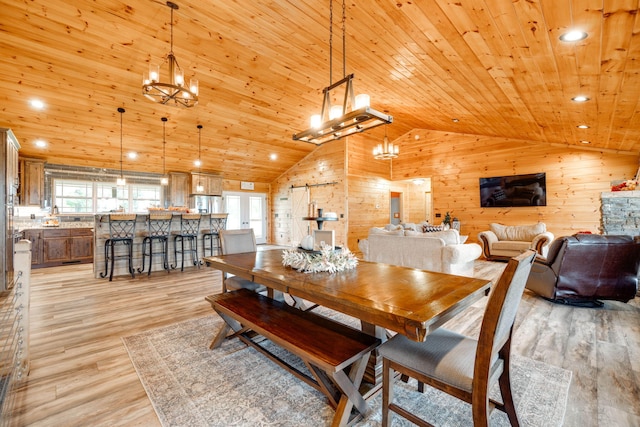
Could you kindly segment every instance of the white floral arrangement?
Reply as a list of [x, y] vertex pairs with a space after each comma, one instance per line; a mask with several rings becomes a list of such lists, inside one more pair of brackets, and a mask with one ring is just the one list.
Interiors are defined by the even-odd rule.
[[297, 270], [307, 273], [325, 272], [334, 273], [355, 268], [358, 264], [358, 260], [354, 254], [347, 248], [343, 248], [339, 250], [334, 250], [331, 246], [321, 243], [321, 248], [319, 253], [309, 253], [295, 249], [287, 249], [283, 251], [283, 260], [282, 262], [284, 266], [289, 266]]

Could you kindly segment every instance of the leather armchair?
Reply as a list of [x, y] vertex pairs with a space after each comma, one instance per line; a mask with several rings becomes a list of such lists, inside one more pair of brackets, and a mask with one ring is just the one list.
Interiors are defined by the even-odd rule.
[[627, 302], [635, 297], [638, 289], [638, 275], [640, 264], [640, 240], [625, 235], [607, 235], [577, 234], [573, 236], [557, 238], [550, 246], [547, 258], [536, 259], [527, 282], [526, 288], [549, 300], [571, 304], [590, 304], [603, 305], [597, 300], [614, 300]]

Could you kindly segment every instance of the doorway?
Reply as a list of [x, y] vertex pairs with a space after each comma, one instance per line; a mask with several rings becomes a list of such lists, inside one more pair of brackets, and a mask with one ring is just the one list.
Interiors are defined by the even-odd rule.
[[267, 219], [266, 212], [266, 194], [262, 193], [228, 192], [224, 192], [223, 196], [225, 211], [228, 215], [227, 224], [226, 229], [242, 229], [253, 228], [257, 244], [266, 244]]
[[390, 196], [390, 223], [396, 225], [400, 224], [402, 220], [403, 216], [402, 211], [403, 206], [402, 205], [402, 192], [391, 191]]

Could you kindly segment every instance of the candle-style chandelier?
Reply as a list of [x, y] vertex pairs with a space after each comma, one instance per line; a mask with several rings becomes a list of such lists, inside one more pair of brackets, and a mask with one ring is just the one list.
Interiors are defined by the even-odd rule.
[[387, 128], [385, 125], [385, 133], [384, 137], [383, 142], [378, 144], [373, 150], [373, 154], [375, 159], [385, 160], [389, 160], [398, 157], [399, 153], [399, 146], [389, 141], [387, 134]]
[[[309, 129], [293, 135], [293, 139], [320, 145], [326, 142], [339, 139], [385, 124], [392, 123], [393, 117], [370, 108], [370, 96], [365, 94], [354, 96], [353, 82], [354, 74], [346, 75], [346, 9], [345, 0], [342, 1], [342, 35], [343, 47], [342, 51], [343, 67], [343, 78], [333, 84], [332, 73], [333, 29], [333, 0], [330, 0], [330, 10], [329, 65], [330, 85], [322, 90], [324, 95], [321, 113], [312, 116]], [[334, 105], [331, 104], [331, 92], [341, 87], [344, 89], [343, 103]]]
[[190, 108], [198, 104], [198, 79], [191, 78], [189, 86], [185, 85], [184, 73], [180, 67], [176, 58], [173, 52], [173, 11], [179, 9], [178, 5], [168, 0], [165, 4], [171, 9], [170, 36], [170, 50], [165, 59], [164, 63], [168, 63], [168, 81], [161, 81], [160, 66], [156, 65], [150, 65], [149, 72], [143, 76], [142, 94], [150, 100], [163, 104]]

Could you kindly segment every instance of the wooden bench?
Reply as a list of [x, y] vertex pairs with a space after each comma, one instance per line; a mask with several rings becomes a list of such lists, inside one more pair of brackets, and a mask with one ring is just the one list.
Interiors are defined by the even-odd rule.
[[[220, 346], [231, 330], [244, 342], [260, 351], [305, 382], [326, 395], [331, 405], [336, 411], [332, 425], [337, 426], [352, 424], [359, 416], [350, 417], [353, 405], [362, 416], [368, 412], [368, 406], [359, 390], [370, 353], [374, 349], [380, 344], [380, 340], [358, 330], [311, 312], [301, 310], [246, 289], [235, 291], [212, 295], [205, 298], [225, 321], [225, 326], [218, 332], [211, 345], [211, 349]], [[299, 357], [305, 364], [312, 376], [305, 373], [280, 358], [266, 348], [265, 338]]]

